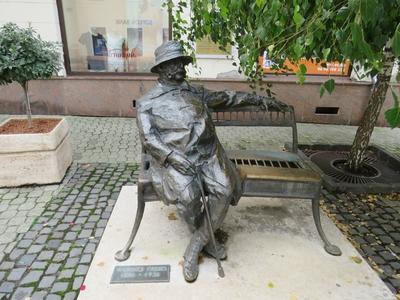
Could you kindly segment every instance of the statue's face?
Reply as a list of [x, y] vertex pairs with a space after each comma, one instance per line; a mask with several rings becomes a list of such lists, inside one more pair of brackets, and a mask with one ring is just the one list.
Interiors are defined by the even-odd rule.
[[174, 81], [181, 82], [185, 79], [186, 75], [186, 71], [185, 67], [186, 65], [184, 60], [180, 58], [178, 58], [162, 63], [159, 67], [159, 71], [160, 76], [165, 77], [166, 77], [170, 80]]

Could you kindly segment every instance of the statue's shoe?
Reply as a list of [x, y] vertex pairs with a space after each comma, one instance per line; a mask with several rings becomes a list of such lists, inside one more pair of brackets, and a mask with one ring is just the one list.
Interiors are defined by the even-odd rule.
[[[217, 248], [218, 258], [221, 260], [225, 260], [227, 257], [227, 253], [225, 247], [221, 244], [217, 242]], [[204, 252], [209, 255], [215, 258], [216, 258], [216, 254], [215, 249], [211, 241], [203, 248], [203, 250]]]
[[185, 259], [183, 266], [183, 273], [184, 279], [188, 282], [192, 282], [196, 280], [198, 276], [199, 272], [199, 267], [197, 261], [196, 262], [192, 261], [186, 261]]

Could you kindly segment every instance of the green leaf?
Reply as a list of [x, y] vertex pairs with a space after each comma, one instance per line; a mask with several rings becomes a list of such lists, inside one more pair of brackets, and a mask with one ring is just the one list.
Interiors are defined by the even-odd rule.
[[301, 74], [303, 74], [303, 75], [307, 73], [307, 69], [305, 65], [304, 64], [300, 64], [299, 69]]
[[363, 18], [363, 21], [367, 24], [374, 21], [375, 19], [377, 4], [376, 0], [361, 0], [360, 3], [360, 11]]
[[335, 88], [335, 83], [334, 79], [330, 79], [323, 83], [324, 88], [328, 91], [329, 94], [331, 94]]
[[358, 45], [362, 43], [363, 41], [363, 37], [362, 30], [359, 24], [353, 23], [349, 26], [351, 27], [352, 38], [353, 44]]
[[322, 98], [324, 94], [326, 89], [325, 89], [324, 85], [321, 85], [320, 88], [320, 98]]
[[391, 89], [391, 90], [394, 102], [394, 106], [390, 109], [385, 112], [385, 118], [389, 124], [391, 128], [395, 128], [400, 125], [400, 105], [398, 96], [392, 88]]
[[296, 26], [296, 30], [297, 29], [302, 25], [304, 21], [304, 17], [299, 13], [299, 7], [297, 4], [294, 12], [293, 19], [293, 20]]
[[391, 90], [394, 102], [394, 107], [399, 107], [399, 100], [397, 95], [393, 89], [392, 87]]
[[266, 0], [256, 0], [256, 4], [258, 7], [262, 7], [264, 5], [265, 1]]
[[385, 112], [385, 117], [391, 128], [396, 128], [399, 124], [400, 126], [400, 107], [396, 107], [390, 109]]
[[329, 54], [331, 50], [331, 48], [326, 48], [322, 50], [323, 55], [323, 59], [326, 60], [327, 60]]
[[392, 47], [393, 51], [393, 53], [396, 57], [400, 57], [400, 23], [399, 23], [396, 28], [393, 39]]

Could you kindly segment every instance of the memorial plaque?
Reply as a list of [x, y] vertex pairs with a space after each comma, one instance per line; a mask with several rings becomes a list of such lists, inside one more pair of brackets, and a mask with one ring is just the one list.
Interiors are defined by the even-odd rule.
[[170, 265], [134, 265], [130, 266], [115, 266], [111, 279], [111, 284], [122, 283], [139, 283], [170, 282]]

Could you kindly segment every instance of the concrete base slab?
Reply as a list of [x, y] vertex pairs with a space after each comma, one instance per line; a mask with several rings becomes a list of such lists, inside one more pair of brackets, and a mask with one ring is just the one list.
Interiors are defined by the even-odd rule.
[[[136, 212], [136, 187], [123, 187], [84, 283], [86, 287], [79, 295], [79, 300], [110, 299], [126, 300], [169, 299], [283, 299], [291, 300], [314, 299], [362, 300], [395, 299], [395, 297], [353, 247], [326, 216], [322, 216], [323, 227], [330, 240], [341, 248], [343, 255], [339, 257], [331, 256], [325, 252], [314, 225], [311, 213], [311, 202], [307, 200], [259, 198], [242, 198], [237, 207], [231, 207], [222, 229], [229, 235], [227, 243], [228, 259], [222, 263], [226, 274], [225, 278], [218, 278], [216, 261], [205, 257], [200, 265], [200, 273], [196, 282], [189, 284], [184, 281], [181, 269], [182, 255], [191, 236], [183, 220], [179, 219], [173, 206], [165, 206], [160, 202], [147, 204], [142, 223], [133, 246], [131, 257], [123, 263], [114, 260], [114, 253], [123, 247], [129, 235]], [[111, 275], [116, 265], [145, 265], [171, 264], [171, 279], [170, 283], [110, 284]]]

